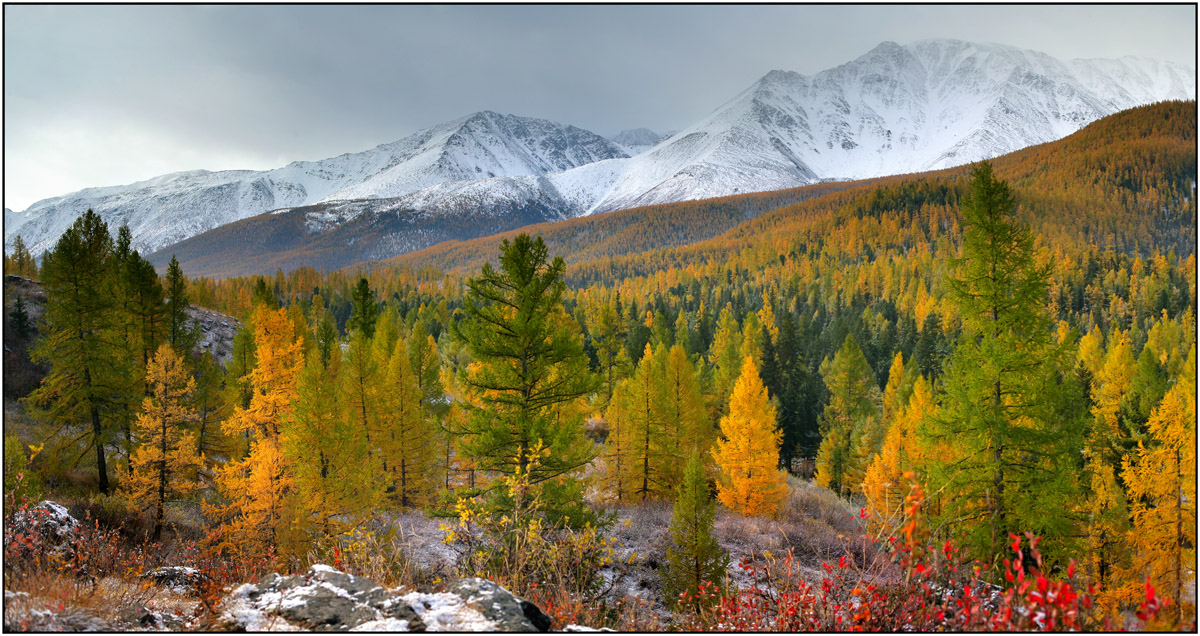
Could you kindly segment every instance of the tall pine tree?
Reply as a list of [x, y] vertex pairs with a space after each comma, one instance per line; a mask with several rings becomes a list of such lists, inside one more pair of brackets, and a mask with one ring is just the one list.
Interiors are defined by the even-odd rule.
[[[560, 256], [550, 260], [544, 240], [523, 234], [502, 244], [499, 270], [485, 263], [479, 276], [468, 281], [462, 320], [453, 324], [452, 333], [466, 343], [474, 360], [461, 379], [479, 405], [467, 403], [470, 412], [461, 449], [482, 468], [506, 475], [529, 474], [530, 484], [558, 481], [546, 498], [548, 514], [575, 523], [583, 520], [582, 493], [578, 481], [569, 476], [593, 459], [593, 452], [585, 434], [581, 415], [561, 419], [556, 409], [565, 403], [579, 401], [593, 390], [595, 383], [589, 369], [579, 327], [562, 306], [565, 264]], [[532, 462], [531, 451], [539, 445], [548, 451], [538, 462]]]

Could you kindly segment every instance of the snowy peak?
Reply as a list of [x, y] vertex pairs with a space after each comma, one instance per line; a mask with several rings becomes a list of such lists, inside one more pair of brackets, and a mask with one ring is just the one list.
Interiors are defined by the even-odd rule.
[[617, 144], [631, 156], [639, 154], [659, 143], [665, 137], [646, 128], [639, 128], [635, 129], [624, 130], [610, 137], [610, 140]]
[[[94, 209], [113, 227], [128, 222], [135, 238], [135, 248], [150, 252], [224, 224], [273, 210], [335, 200], [395, 197], [448, 182], [560, 172], [592, 162], [629, 156], [619, 146], [589, 131], [549, 121], [483, 111], [423, 130], [406, 138], [362, 152], [350, 153], [319, 161], [300, 161], [269, 171], [193, 171], [170, 174], [123, 186], [93, 188], [37, 202], [24, 212], [26, 222], [20, 226], [22, 237], [36, 255], [46, 250], [83, 210]], [[10, 243], [18, 226], [5, 224], [5, 242]]]
[[390, 158], [386, 166], [366, 178], [315, 199], [319, 201], [396, 197], [424, 188], [452, 181], [521, 176], [558, 172], [601, 160], [628, 156], [619, 146], [589, 131], [544, 120], [481, 111], [423, 131], [403, 140], [377, 149]]

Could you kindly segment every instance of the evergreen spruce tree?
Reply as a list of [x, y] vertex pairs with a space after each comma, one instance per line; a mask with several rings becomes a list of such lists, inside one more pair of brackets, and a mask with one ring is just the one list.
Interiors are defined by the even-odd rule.
[[225, 369], [221, 367], [210, 352], [204, 352], [200, 354], [193, 354], [193, 376], [195, 380], [195, 389], [192, 394], [191, 408], [195, 411], [196, 439], [197, 453], [211, 455], [215, 453], [228, 456], [232, 449], [228, 439], [221, 431], [220, 424], [231, 410], [229, 403], [222, 389], [227, 377]]
[[18, 339], [22, 342], [27, 341], [31, 333], [32, 327], [29, 315], [22, 296], [16, 296], [13, 310], [10, 316], [10, 323]]
[[694, 350], [693, 338], [691, 332], [687, 315], [682, 309], [679, 313], [674, 326], [674, 344], [682, 347], [685, 353], [689, 353]]
[[[478, 277], [468, 280], [462, 320], [452, 325], [452, 333], [466, 344], [475, 362], [463, 373], [462, 384], [473, 396], [467, 405], [470, 412], [460, 449], [481, 468], [506, 475], [525, 474], [533, 486], [557, 480], [558, 486], [545, 490], [548, 515], [574, 524], [585, 520], [581, 488], [571, 475], [594, 458], [585, 434], [581, 414], [565, 419], [557, 417], [556, 407], [580, 400], [595, 388], [578, 325], [562, 307], [564, 263], [560, 256], [550, 260], [543, 240], [523, 234], [502, 244], [499, 271], [486, 263]], [[544, 457], [533, 463], [530, 453], [539, 446], [547, 450]]]
[[177, 259], [173, 254], [165, 278], [165, 288], [162, 293], [167, 296], [166, 309], [166, 338], [176, 352], [182, 355], [192, 350], [196, 345], [198, 338], [195, 326], [186, 314], [186, 310], [189, 305], [189, 299], [187, 293], [187, 282]]
[[[233, 338], [231, 359], [226, 370], [226, 409], [230, 411], [239, 408], [244, 409], [249, 408], [253, 390], [249, 376], [257, 365], [257, 358], [252, 317], [248, 317], [239, 327]], [[249, 454], [250, 438], [247, 431], [243, 436], [244, 440], [239, 455]]]
[[[164, 312], [164, 291], [153, 265], [133, 250], [125, 261], [123, 269], [125, 299], [131, 328], [128, 332], [131, 346], [136, 349], [137, 362], [143, 370], [156, 352], [164, 334], [164, 318], [169, 316], [169, 301]], [[183, 348], [175, 347], [176, 354], [185, 360], [192, 347]]]
[[321, 318], [317, 325], [315, 335], [315, 345], [322, 365], [328, 367], [331, 363], [340, 358], [340, 351], [338, 347], [339, 337], [335, 320], [330, 310], [326, 309], [322, 312]]
[[[663, 591], [666, 601], [674, 606], [698, 612], [705, 606], [698, 594], [701, 584], [710, 587], [723, 582], [728, 564], [728, 555], [720, 546], [712, 534], [716, 503], [710, 495], [703, 462], [699, 454], [693, 453], [686, 464], [670, 524], [671, 543], [667, 550], [667, 569]], [[710, 603], [717, 598], [715, 594], [707, 598]]]
[[622, 317], [618, 308], [619, 301], [600, 302], [595, 316], [591, 319], [593, 339], [600, 368], [600, 396], [597, 406], [600, 411], [607, 410], [611, 403], [617, 384], [630, 373], [632, 367], [629, 355], [624, 346], [627, 335]]
[[346, 326], [348, 331], [361, 331], [367, 340], [374, 336], [375, 325], [380, 313], [375, 291], [371, 289], [366, 278], [360, 278], [351, 294], [352, 314]]
[[[844, 495], [857, 491], [870, 458], [854, 451], [867, 443], [882, 442], [882, 436], [877, 434], [879, 407], [881, 396], [872, 370], [853, 335], [848, 335], [833, 360], [828, 359], [821, 364], [820, 371], [829, 392], [829, 398], [820, 419], [822, 438], [816, 461], [817, 466], [816, 479], [817, 483]], [[867, 429], [871, 435], [865, 435], [863, 429]]]

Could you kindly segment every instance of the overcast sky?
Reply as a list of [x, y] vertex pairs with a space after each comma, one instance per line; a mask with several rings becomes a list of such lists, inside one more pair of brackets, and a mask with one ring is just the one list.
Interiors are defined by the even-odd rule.
[[4, 206], [20, 211], [38, 200], [87, 187], [124, 184], [170, 172], [193, 169], [270, 169], [295, 160], [316, 160], [397, 140], [422, 128], [484, 109], [574, 124], [606, 136], [627, 128], [648, 127], [660, 133], [692, 124], [774, 68], [811, 74], [856, 58], [886, 39], [903, 44], [933, 36], [1000, 43], [1042, 51], [1063, 59], [1138, 55], [1196, 66], [1195, 6], [439, 6], [8, 6], [4, 7]]

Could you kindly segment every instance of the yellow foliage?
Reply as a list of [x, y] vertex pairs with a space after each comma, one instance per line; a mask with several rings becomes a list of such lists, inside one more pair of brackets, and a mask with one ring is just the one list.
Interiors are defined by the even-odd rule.
[[907, 406], [891, 421], [880, 452], [868, 467], [863, 483], [863, 491], [867, 499], [870, 523], [876, 530], [893, 531], [902, 520], [905, 497], [908, 493], [907, 480], [902, 478], [906, 472], [921, 475], [924, 467], [924, 454], [918, 435], [918, 429], [923, 421], [936, 412], [936, 405], [929, 385], [921, 375], [917, 377]]
[[290, 410], [290, 402], [295, 397], [298, 374], [303, 363], [301, 343], [297, 339], [293, 325], [285, 309], [273, 310], [264, 304], [256, 305], [253, 319], [255, 334], [257, 365], [249, 374], [249, 381], [254, 390], [248, 408], [237, 408], [232, 416], [222, 424], [227, 435], [237, 435], [249, 431], [260, 437], [271, 437], [278, 436], [283, 415]]
[[753, 359], [746, 355], [741, 372], [730, 397], [729, 414], [720, 420], [720, 437], [712, 454], [719, 468], [718, 500], [729, 508], [747, 516], [775, 516], [787, 493], [786, 480], [778, 468], [780, 447], [782, 435], [776, 424], [776, 410], [769, 400]]
[[155, 523], [154, 534], [156, 539], [161, 530], [167, 500], [182, 497], [193, 492], [197, 486], [197, 472], [203, 464], [203, 457], [198, 453], [194, 437], [183, 428], [195, 418], [195, 412], [186, 405], [195, 386], [195, 381], [169, 344], [163, 343], [148, 364], [146, 382], [151, 394], [143, 400], [142, 412], [137, 416], [136, 429], [141, 445], [131, 458], [132, 473], [126, 487], [129, 500], [155, 509]]
[[1123, 462], [1124, 476], [1129, 490], [1133, 527], [1127, 538], [1134, 551], [1133, 561], [1138, 567], [1138, 576], [1129, 583], [1137, 586], [1147, 575], [1154, 581], [1161, 595], [1172, 599], [1175, 609], [1194, 612], [1194, 608], [1179, 608], [1179, 603], [1186, 600], [1182, 591], [1189, 578], [1188, 570], [1196, 560], [1196, 441], [1195, 362], [1193, 357], [1189, 362], [1190, 370], [1171, 388], [1153, 413], [1148, 424], [1151, 446], [1139, 440], [1137, 451]]
[[1099, 372], [1103, 364], [1104, 353], [1103, 346], [1103, 337], [1099, 328], [1094, 328], [1081, 338], [1079, 343], [1078, 360], [1086, 369], [1094, 375]]
[[283, 548], [292, 526], [292, 511], [287, 500], [292, 491], [293, 480], [288, 471], [280, 440], [281, 426], [290, 415], [297, 392], [298, 375], [303, 362], [301, 348], [286, 309], [273, 310], [261, 304], [255, 307], [254, 320], [258, 366], [249, 374], [252, 396], [248, 408], [237, 408], [231, 418], [224, 423], [224, 430], [230, 434], [252, 432], [255, 438], [245, 459], [231, 462], [216, 475], [217, 487], [229, 502], [222, 506], [208, 506], [208, 510], [222, 520], [217, 549], [244, 555], [264, 554], [268, 548]]

